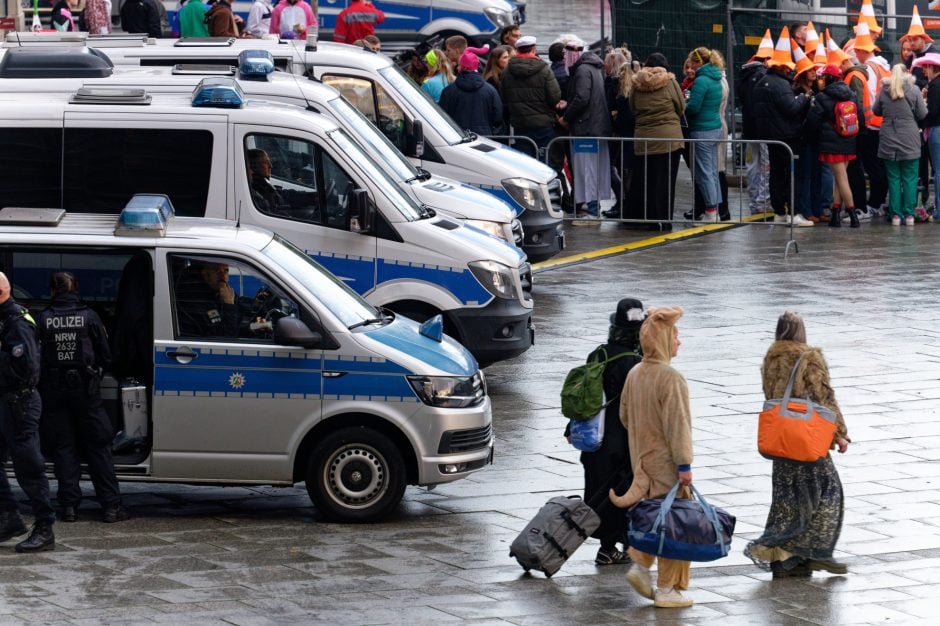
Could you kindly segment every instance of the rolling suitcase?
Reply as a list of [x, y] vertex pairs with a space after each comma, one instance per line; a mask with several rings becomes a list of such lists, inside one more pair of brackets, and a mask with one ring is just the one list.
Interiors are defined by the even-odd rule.
[[545, 504], [510, 546], [510, 557], [515, 557], [525, 571], [535, 569], [543, 572], [550, 578], [600, 525], [600, 517], [578, 496], [559, 496], [551, 499]]

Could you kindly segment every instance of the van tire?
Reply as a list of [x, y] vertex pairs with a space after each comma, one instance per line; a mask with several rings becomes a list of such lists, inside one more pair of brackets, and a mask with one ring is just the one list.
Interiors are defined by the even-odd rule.
[[373, 522], [385, 517], [396, 507], [403, 497], [406, 484], [406, 469], [402, 455], [394, 442], [380, 432], [364, 427], [349, 427], [330, 433], [313, 450], [305, 477], [308, 493], [315, 506], [323, 516], [331, 520], [345, 522]]

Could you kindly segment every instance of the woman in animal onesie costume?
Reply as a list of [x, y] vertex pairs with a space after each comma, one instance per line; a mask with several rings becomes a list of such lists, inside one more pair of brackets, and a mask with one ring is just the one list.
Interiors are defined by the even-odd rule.
[[[683, 312], [679, 307], [649, 308], [647, 319], [640, 329], [640, 342], [643, 352], [643, 360], [632, 369], [626, 379], [620, 405], [621, 422], [628, 431], [630, 457], [635, 479], [626, 494], [618, 496], [611, 489], [610, 498], [618, 507], [627, 508], [644, 499], [664, 497], [678, 480], [685, 488], [680, 489], [679, 497], [691, 497], [687, 487], [692, 481], [692, 445], [691, 416], [687, 384], [683, 376], [670, 366], [671, 359], [676, 356], [680, 344], [676, 324]], [[657, 557], [630, 547], [628, 553], [633, 563], [626, 577], [637, 592], [653, 601], [656, 607], [685, 607], [693, 605], [692, 599], [682, 595], [681, 590], [688, 589], [690, 562], [658, 558], [658, 580], [654, 591], [650, 569]]]

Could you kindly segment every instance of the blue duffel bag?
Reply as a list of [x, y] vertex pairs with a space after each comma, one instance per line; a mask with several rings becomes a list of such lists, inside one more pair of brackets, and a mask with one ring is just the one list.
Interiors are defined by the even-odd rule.
[[677, 499], [678, 482], [664, 498], [643, 500], [628, 510], [629, 524], [628, 538], [630, 546], [643, 552], [676, 560], [703, 562], [712, 561], [726, 556], [729, 552], [736, 521], [735, 517], [722, 509], [709, 504], [694, 486], [689, 485], [696, 499]]

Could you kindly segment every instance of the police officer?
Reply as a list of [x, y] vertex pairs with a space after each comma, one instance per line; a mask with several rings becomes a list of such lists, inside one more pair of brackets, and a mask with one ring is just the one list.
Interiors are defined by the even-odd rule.
[[182, 278], [177, 287], [176, 295], [179, 330], [181, 335], [192, 337], [238, 337], [240, 319], [233, 288], [228, 284], [229, 266], [223, 262], [201, 261], [194, 261], [190, 272]]
[[61, 507], [61, 520], [67, 522], [77, 521], [77, 512], [82, 494], [80, 486], [80, 455], [85, 458], [95, 491], [103, 510], [103, 522], [112, 523], [128, 519], [122, 504], [110, 448], [114, 434], [111, 422], [103, 407], [99, 387], [101, 371], [109, 364], [110, 355], [106, 330], [97, 314], [80, 302], [77, 282], [73, 274], [64, 271], [53, 274], [50, 283], [52, 302], [39, 316], [42, 374], [40, 387], [43, 407], [43, 419], [48, 420], [54, 433], [55, 473], [58, 483], [57, 499]]
[[[50, 502], [48, 482], [45, 475], [44, 460], [40, 450], [39, 425], [41, 410], [41, 400], [36, 388], [40, 373], [39, 349], [37, 344], [35, 324], [28, 312], [12, 299], [10, 283], [6, 275], [0, 272], [0, 460], [10, 453], [18, 483], [29, 499], [35, 519], [32, 531], [26, 539], [15, 546], [17, 552], [36, 552], [54, 549], [53, 524], [56, 516]], [[26, 533], [27, 529], [17, 510], [17, 505], [5, 472], [0, 471], [0, 542]]]

